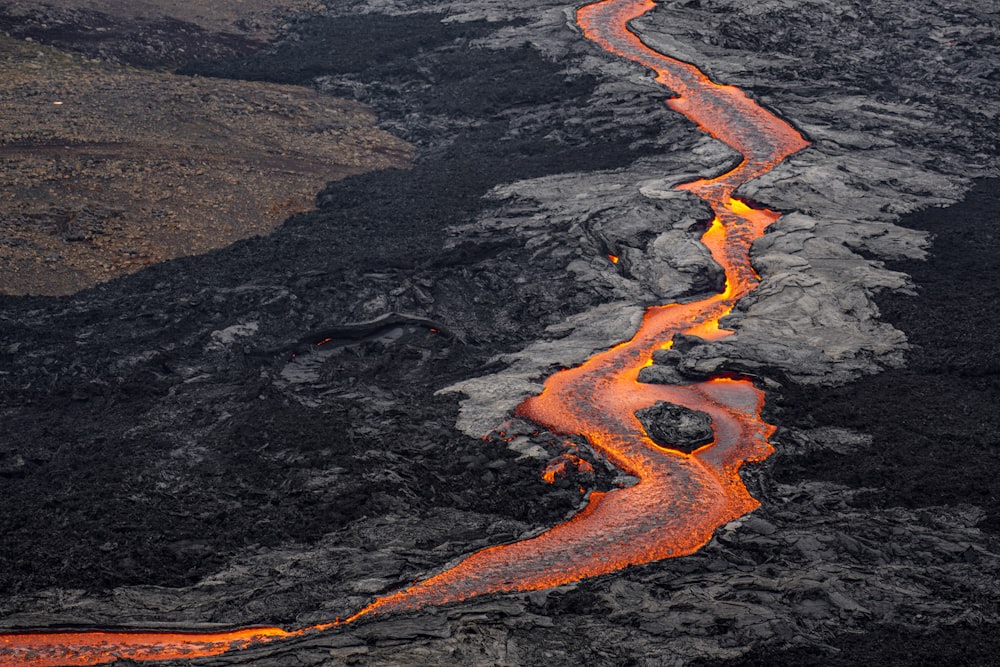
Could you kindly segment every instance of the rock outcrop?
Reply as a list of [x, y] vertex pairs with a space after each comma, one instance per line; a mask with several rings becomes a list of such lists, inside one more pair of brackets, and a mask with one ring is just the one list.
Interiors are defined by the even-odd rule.
[[658, 400], [654, 405], [636, 412], [637, 417], [652, 440], [661, 446], [689, 453], [713, 440], [714, 436], [711, 417], [705, 413]]

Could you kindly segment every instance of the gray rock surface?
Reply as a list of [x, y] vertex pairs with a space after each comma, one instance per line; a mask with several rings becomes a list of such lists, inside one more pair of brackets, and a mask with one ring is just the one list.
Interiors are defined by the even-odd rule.
[[[970, 57], [969, 47], [950, 64], [960, 76], [951, 80], [939, 54], [939, 43], [978, 33], [955, 15], [937, 13], [931, 23], [922, 23], [923, 11], [906, 5], [904, 25], [921, 28], [917, 33], [895, 32], [892, 48], [913, 60], [912, 66], [934, 72], [935, 81], [948, 82], [948, 104], [935, 106], [928, 97], [881, 99], [863, 95], [854, 87], [839, 88], [801, 79], [800, 70], [818, 49], [841, 67], [857, 66], [849, 49], [834, 53], [799, 35], [801, 55], [794, 56], [742, 49], [739, 39], [719, 36], [741, 16], [754, 25], [784, 25], [774, 44], [790, 39], [796, 25], [809, 25], [816, 20], [846, 21], [851, 13], [833, 2], [810, 3], [808, 10], [777, 3], [754, 5], [733, 0], [700, 4], [668, 2], [633, 25], [650, 47], [703, 66], [709, 75], [760, 94], [761, 99], [792, 119], [813, 140], [813, 146], [742, 189], [743, 196], [787, 212], [754, 247], [754, 260], [763, 282], [723, 323], [738, 334], [690, 354], [680, 369], [695, 376], [734, 366], [755, 371], [771, 369], [796, 382], [839, 383], [901, 363], [906, 337], [879, 320], [873, 297], [883, 289], [908, 289], [906, 277], [884, 269], [878, 258], [921, 257], [927, 242], [919, 233], [893, 225], [898, 216], [921, 207], [946, 205], [960, 199], [972, 176], [1000, 173], [997, 158], [982, 151], [987, 139], [967, 130], [986, 112], [978, 91], [986, 71], [967, 64], [982, 61], [992, 47]], [[629, 291], [644, 304], [676, 299], [713, 282], [712, 266], [698, 261], [697, 244], [661, 231], [641, 257], [626, 245], [623, 262], [644, 289]], [[673, 160], [659, 163], [659, 186], [641, 182], [638, 173], [617, 181], [616, 191], [634, 186], [645, 196], [655, 196], [687, 178]], [[607, 198], [601, 217], [637, 234], [634, 206], [620, 196]], [[614, 74], [632, 73], [607, 84], [620, 99], [621, 91], [649, 86], [638, 68], [618, 63]], [[580, 281], [614, 280], [605, 267], [572, 263]], [[554, 23], [533, 18], [549, 27], [536, 41], [556, 54]], [[544, 198], [540, 191], [567, 193], [565, 178], [557, 189], [550, 182], [534, 184], [534, 197]], [[878, 17], [896, 13], [896, 3], [885, 0], [871, 9]], [[608, 193], [586, 181], [574, 185], [586, 202], [590, 193]], [[876, 37], [857, 37], [860, 48], [886, 48]], [[467, 406], [483, 416], [487, 401], [470, 397]], [[581, 210], [554, 196], [550, 207], [569, 206], [568, 213], [580, 215]], [[930, 25], [935, 37], [926, 42], [915, 36]], [[495, 220], [486, 224], [500, 229], [504, 225]], [[619, 341], [607, 340], [595, 352]], [[701, 161], [704, 148], [691, 158]], [[591, 57], [580, 66], [595, 66]], [[525, 374], [524, 357], [517, 373]]]

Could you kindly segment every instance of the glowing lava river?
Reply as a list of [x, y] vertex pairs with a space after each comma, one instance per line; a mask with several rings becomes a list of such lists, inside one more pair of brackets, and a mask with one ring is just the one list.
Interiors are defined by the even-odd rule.
[[[517, 413], [559, 434], [582, 435], [611, 462], [641, 481], [630, 487], [591, 495], [588, 506], [573, 518], [533, 538], [478, 551], [447, 570], [373, 602], [347, 619], [291, 631], [266, 627], [214, 633], [142, 631], [30, 632], [0, 634], [0, 666], [94, 665], [117, 659], [158, 660], [211, 656], [259, 644], [319, 632], [370, 615], [454, 602], [489, 593], [541, 589], [615, 571], [624, 567], [692, 553], [709, 541], [715, 529], [757, 507], [737, 473], [743, 463], [763, 459], [772, 451], [767, 440], [773, 429], [760, 419], [764, 393], [746, 379], [718, 378], [690, 385], [656, 385], [637, 382], [640, 369], [649, 364], [654, 350], [670, 346], [674, 334], [685, 333], [716, 340], [729, 334], [717, 322], [759, 283], [748, 256], [751, 245], [778, 216], [775, 212], [754, 209], [732, 196], [739, 186], [763, 174], [808, 144], [799, 133], [734, 87], [715, 84], [693, 66], [659, 54], [643, 44], [626, 25], [655, 7], [653, 0], [606, 0], [580, 8], [577, 19], [585, 35], [609, 52], [637, 62], [656, 72], [656, 80], [676, 95], [666, 103], [696, 123], [701, 129], [743, 154], [743, 161], [728, 173], [678, 186], [708, 201], [717, 217], [702, 239], [727, 275], [725, 291], [699, 301], [650, 307], [639, 330], [632, 339], [547, 379], [543, 393], [522, 403]], [[663, 400], [711, 415], [715, 441], [689, 454], [657, 445], [648, 437], [634, 412]]]

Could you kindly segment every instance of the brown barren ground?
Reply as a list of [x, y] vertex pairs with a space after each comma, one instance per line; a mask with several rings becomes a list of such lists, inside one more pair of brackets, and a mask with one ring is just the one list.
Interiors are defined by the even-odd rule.
[[[412, 153], [409, 145], [376, 127], [374, 115], [361, 104], [320, 95], [307, 88], [260, 83], [185, 77], [102, 62], [33, 42], [0, 36], [0, 161], [4, 174], [0, 197], [0, 294], [64, 295], [168, 259], [212, 250], [246, 237], [267, 233], [291, 214], [311, 208], [314, 195], [326, 182], [365, 171], [406, 165]], [[201, 4], [188, 18], [224, 28], [226, 7], [240, 6], [250, 10], [304, 3], [256, 1]], [[152, 12], [156, 3], [77, 2], [69, 4], [119, 6], [117, 11]], [[185, 3], [164, 1], [163, 7], [179, 11]]]

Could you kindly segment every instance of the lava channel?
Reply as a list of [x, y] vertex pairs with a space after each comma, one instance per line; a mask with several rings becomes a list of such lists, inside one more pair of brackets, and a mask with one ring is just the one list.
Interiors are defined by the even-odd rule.
[[[653, 51], [628, 29], [628, 23], [655, 7], [653, 0], [607, 0], [580, 8], [576, 19], [586, 36], [611, 53], [633, 60], [656, 72], [656, 80], [676, 94], [666, 104], [695, 122], [702, 130], [740, 152], [744, 159], [733, 169], [715, 178], [701, 179], [677, 186], [701, 197], [712, 207], [716, 218], [701, 239], [726, 273], [726, 290], [701, 301], [650, 307], [633, 339], [594, 356], [578, 367], [559, 372], [547, 379], [543, 393], [524, 402], [516, 412], [558, 434], [581, 435], [614, 464], [641, 481], [630, 487], [591, 495], [587, 507], [571, 519], [531, 539], [488, 548], [472, 554], [453, 567], [401, 591], [376, 600], [348, 620], [368, 614], [417, 609], [424, 606], [459, 601], [481, 594], [546, 588], [616, 571], [628, 566], [689, 554], [706, 544], [716, 528], [758, 507], [737, 474], [744, 462], [762, 460], [773, 451], [767, 440], [774, 429], [760, 418], [765, 395], [747, 379], [718, 378], [683, 386], [638, 383], [639, 369], [649, 364], [654, 350], [668, 346], [678, 332], [716, 340], [733, 333], [719, 328], [719, 319], [730, 312], [736, 302], [755, 288], [760, 280], [749, 261], [750, 246], [779, 215], [772, 211], [754, 208], [733, 196], [737, 187], [765, 173], [808, 144], [795, 129], [754, 102], [736, 87], [715, 84], [695, 67]], [[657, 445], [647, 435], [634, 412], [663, 400], [711, 415], [715, 440], [690, 454]]]
[[[652, 0], [606, 0], [582, 7], [576, 18], [586, 37], [613, 54], [638, 62], [656, 73], [656, 80], [675, 94], [666, 104], [744, 156], [739, 165], [722, 175], [677, 186], [698, 195], [712, 207], [716, 218], [701, 239], [726, 273], [726, 290], [701, 301], [650, 307], [635, 337], [549, 378], [541, 395], [526, 400], [516, 412], [556, 433], [580, 435], [617, 466], [640, 481], [631, 487], [592, 493], [587, 506], [573, 518], [533, 538], [478, 551], [447, 570], [395, 593], [380, 598], [346, 619], [290, 631], [277, 628], [254, 628], [218, 633], [129, 631], [0, 633], [0, 667], [29, 666], [94, 665], [118, 659], [147, 660], [206, 657], [262, 643], [318, 632], [370, 615], [456, 602], [488, 593], [536, 590], [608, 573], [630, 566], [693, 553], [707, 542], [718, 527], [758, 507], [737, 474], [744, 462], [761, 460], [773, 451], [767, 440], [774, 429], [761, 419], [764, 394], [748, 380], [723, 377], [683, 386], [638, 383], [638, 371], [649, 363], [654, 350], [668, 346], [676, 334], [685, 333], [716, 341], [732, 333], [719, 327], [719, 320], [760, 282], [749, 260], [750, 246], [779, 215], [775, 212], [753, 208], [734, 196], [736, 188], [768, 171], [808, 144], [795, 129], [754, 102], [736, 87], [716, 84], [693, 66], [653, 51], [628, 29], [628, 23], [657, 6]], [[634, 412], [663, 400], [711, 415], [715, 440], [690, 454], [657, 445], [646, 434]]]

